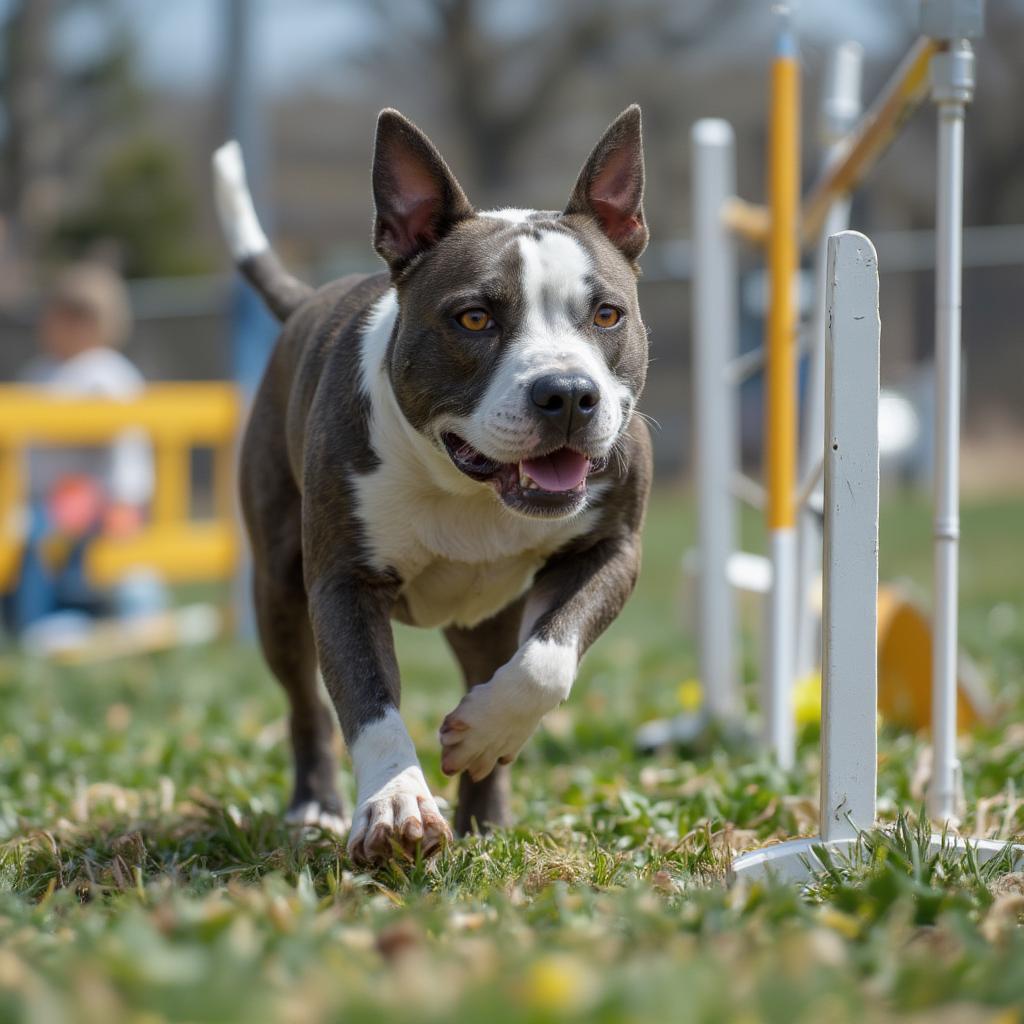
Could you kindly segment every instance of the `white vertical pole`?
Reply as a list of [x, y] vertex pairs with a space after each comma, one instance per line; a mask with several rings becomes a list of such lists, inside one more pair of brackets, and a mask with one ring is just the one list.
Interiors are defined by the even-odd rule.
[[737, 460], [735, 388], [727, 378], [727, 366], [737, 351], [737, 279], [735, 242], [722, 219], [723, 204], [735, 194], [735, 157], [733, 128], [723, 119], [702, 119], [692, 127], [694, 171], [693, 196], [694, 264], [692, 294], [696, 476], [699, 506], [698, 643], [700, 676], [711, 716], [722, 719], [737, 717], [741, 710], [736, 676], [734, 606], [726, 566], [735, 544], [734, 506], [730, 486]]
[[766, 633], [766, 661], [760, 692], [762, 704], [763, 742], [782, 768], [791, 769], [795, 762], [795, 723], [793, 697], [795, 658], [797, 596], [797, 540], [795, 528], [789, 527], [771, 530], [769, 536], [769, 552], [772, 569], [772, 587], [767, 596], [766, 614], [764, 618]]
[[[844, 196], [833, 203], [827, 214], [816, 250], [814, 303], [810, 329], [809, 362], [799, 475], [801, 482], [807, 480], [823, 456], [822, 441], [824, 426], [824, 361], [826, 322], [826, 271], [829, 237], [847, 228], [849, 223], [850, 199]], [[832, 49], [825, 75], [819, 131], [825, 151], [825, 166], [842, 157], [846, 149], [844, 139], [860, 115], [861, 78], [863, 51], [858, 43], [845, 42]], [[804, 677], [818, 666], [820, 624], [813, 591], [821, 568], [822, 534], [820, 519], [816, 509], [820, 505], [821, 485], [812, 492], [811, 508], [798, 509], [798, 569], [797, 678]]]
[[820, 799], [821, 837], [826, 841], [855, 837], [858, 829], [870, 828], [875, 821], [877, 756], [877, 604], [879, 479], [878, 410], [880, 334], [877, 259], [873, 244], [859, 232], [844, 231], [829, 238], [827, 282], [829, 316], [826, 344], [824, 503], [824, 553], [822, 758]]
[[934, 820], [956, 824], [960, 771], [956, 748], [958, 613], [959, 467], [960, 404], [963, 151], [965, 104], [970, 99], [973, 85], [973, 57], [969, 42], [962, 40], [932, 59], [933, 96], [938, 106], [938, 149], [936, 217], [935, 347], [936, 381], [934, 501], [934, 598], [932, 628], [933, 678], [933, 767], [928, 793], [928, 811]]

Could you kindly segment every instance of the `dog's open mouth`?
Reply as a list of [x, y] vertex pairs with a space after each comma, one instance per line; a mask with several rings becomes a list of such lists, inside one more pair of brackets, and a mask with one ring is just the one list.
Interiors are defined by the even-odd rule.
[[490, 459], [457, 435], [447, 432], [442, 439], [451, 461], [461, 472], [475, 480], [490, 483], [505, 504], [516, 511], [539, 515], [563, 515], [579, 510], [586, 498], [588, 477], [604, 468], [607, 460], [590, 458], [572, 448], [564, 447], [514, 463], [502, 463]]

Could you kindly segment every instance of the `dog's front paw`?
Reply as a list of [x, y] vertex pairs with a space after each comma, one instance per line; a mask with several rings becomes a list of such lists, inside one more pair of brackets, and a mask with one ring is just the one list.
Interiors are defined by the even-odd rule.
[[513, 761], [539, 724], [544, 715], [566, 699], [572, 686], [578, 660], [575, 645], [533, 639], [524, 644], [511, 661], [500, 669], [488, 683], [472, 687], [441, 725], [440, 738], [443, 749], [441, 766], [446, 775], [466, 771], [475, 782], [490, 774], [498, 763], [504, 764]]
[[347, 845], [349, 854], [355, 862], [363, 864], [379, 863], [397, 855], [412, 858], [418, 848], [425, 857], [431, 855], [452, 840], [452, 832], [427, 786], [419, 765], [407, 767], [358, 803]]

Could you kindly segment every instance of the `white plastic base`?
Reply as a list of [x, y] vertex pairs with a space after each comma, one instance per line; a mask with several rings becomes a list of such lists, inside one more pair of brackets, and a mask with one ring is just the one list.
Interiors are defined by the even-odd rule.
[[[825, 866], [814, 850], [823, 846], [840, 858], [849, 860], [857, 856], [857, 838], [846, 838], [825, 842], [819, 836], [788, 841], [742, 854], [734, 859], [730, 871], [730, 882], [745, 879], [754, 881], [771, 880], [782, 882], [807, 882]], [[945, 848], [963, 854], [969, 845], [980, 864], [990, 861], [1002, 853], [1008, 845], [1003, 841], [946, 836]], [[1024, 868], [1024, 845], [1013, 843], [1013, 870]], [[931, 837], [929, 851], [935, 853], [943, 847], [943, 837], [936, 834]]]

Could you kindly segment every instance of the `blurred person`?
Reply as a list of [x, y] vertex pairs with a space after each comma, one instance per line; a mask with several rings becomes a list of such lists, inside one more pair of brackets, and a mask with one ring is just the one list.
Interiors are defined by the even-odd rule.
[[[143, 435], [129, 430], [105, 447], [38, 447], [29, 454], [29, 494], [24, 551], [17, 584], [5, 601], [8, 625], [20, 636], [57, 615], [69, 613], [91, 618], [111, 610], [112, 600], [90, 587], [85, 574], [85, 553], [96, 536], [127, 536], [139, 530], [152, 494], [154, 477], [151, 448]], [[135, 397], [145, 388], [142, 374], [119, 350], [130, 334], [132, 318], [126, 288], [118, 275], [103, 265], [83, 263], [68, 267], [58, 279], [44, 307], [39, 324], [39, 355], [26, 366], [19, 379], [25, 384], [64, 397], [99, 397], [124, 400]]]

